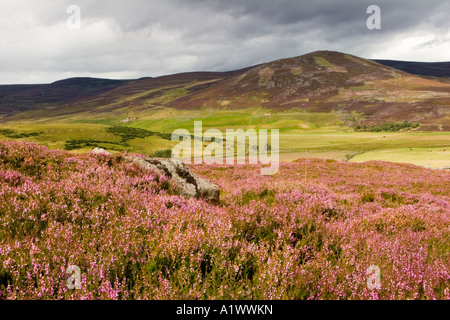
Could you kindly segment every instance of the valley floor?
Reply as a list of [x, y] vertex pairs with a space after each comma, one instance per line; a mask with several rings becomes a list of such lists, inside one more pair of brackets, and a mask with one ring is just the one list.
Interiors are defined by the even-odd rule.
[[[450, 132], [417, 132], [413, 131], [397, 132], [356, 132], [346, 127], [325, 127], [304, 129], [292, 128], [291, 123], [285, 124], [289, 127], [280, 127], [280, 161], [288, 162], [300, 159], [317, 158], [356, 162], [361, 162], [375, 160], [402, 163], [408, 163], [431, 168], [441, 168], [450, 167]], [[27, 123], [11, 124], [0, 127], [0, 138], [32, 141], [46, 146], [52, 149], [66, 149], [71, 146], [70, 151], [77, 153], [85, 153], [97, 146], [113, 151], [120, 152], [128, 151], [150, 155], [156, 152], [171, 149], [177, 143], [156, 135], [142, 137], [132, 136], [124, 144], [121, 136], [107, 131], [112, 125], [89, 123], [45, 123], [41, 124]], [[193, 133], [192, 122], [184, 120], [180, 123], [154, 122], [149, 127], [145, 122], [132, 124], [124, 128], [150, 130], [157, 132], [164, 132], [169, 135], [176, 127], [185, 128]], [[216, 128], [225, 132], [227, 127], [221, 121], [208, 123], [203, 129]], [[1, 134], [9, 129], [13, 134]], [[78, 144], [70, 145], [70, 141], [78, 141]], [[241, 126], [245, 129], [252, 128], [252, 126]], [[273, 127], [273, 122], [268, 129]], [[255, 128], [263, 128], [256, 125]]]

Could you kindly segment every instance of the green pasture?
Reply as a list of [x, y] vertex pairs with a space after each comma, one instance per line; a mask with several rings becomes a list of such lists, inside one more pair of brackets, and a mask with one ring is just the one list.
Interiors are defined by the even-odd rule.
[[[450, 166], [450, 132], [421, 132], [412, 130], [396, 132], [355, 132], [351, 127], [343, 125], [343, 115], [339, 113], [310, 113], [293, 109], [286, 112], [278, 112], [260, 108], [241, 110], [218, 110], [214, 109], [190, 110], [176, 110], [165, 108], [156, 109], [147, 112], [132, 122], [120, 122], [127, 116], [104, 118], [90, 118], [82, 119], [79, 115], [70, 120], [61, 118], [52, 120], [43, 118], [38, 122], [12, 122], [5, 125], [0, 125], [0, 129], [9, 129], [19, 133], [38, 133], [38, 135], [21, 138], [23, 140], [33, 141], [53, 149], [64, 149], [67, 141], [72, 139], [95, 142], [98, 146], [114, 151], [125, 151], [151, 154], [159, 150], [171, 149], [176, 143], [158, 136], [131, 139], [123, 143], [120, 136], [106, 131], [111, 126], [124, 126], [149, 130], [155, 132], [170, 133], [177, 129], [185, 129], [194, 134], [194, 121], [202, 121], [203, 131], [212, 128], [220, 129], [225, 137], [226, 129], [280, 129], [279, 148], [280, 146], [280, 161], [291, 161], [301, 158], [319, 158], [361, 162], [362, 161], [377, 160], [412, 163], [417, 165], [440, 168]], [[77, 149], [71, 152], [84, 152], [92, 150], [93, 146], [89, 144], [85, 147]], [[0, 139], [9, 138], [0, 133]]]

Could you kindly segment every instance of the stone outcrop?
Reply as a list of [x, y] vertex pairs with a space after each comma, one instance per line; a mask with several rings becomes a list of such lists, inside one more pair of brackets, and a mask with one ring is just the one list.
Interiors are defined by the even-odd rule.
[[[125, 161], [136, 164], [145, 169], [153, 171], [159, 174], [165, 175], [174, 181], [179, 188], [181, 195], [188, 198], [192, 197], [204, 199], [212, 203], [219, 204], [220, 190], [218, 186], [200, 177], [195, 174], [181, 162], [176, 160], [160, 158], [145, 158], [128, 155], [124, 157]], [[108, 155], [112, 153], [100, 148], [95, 148], [93, 151], [94, 154], [99, 154]]]
[[94, 148], [92, 152], [94, 153], [92, 154], [98, 155], [100, 154], [105, 155], [109, 155], [113, 154], [109, 152], [104, 149], [96, 147], [97, 148]]

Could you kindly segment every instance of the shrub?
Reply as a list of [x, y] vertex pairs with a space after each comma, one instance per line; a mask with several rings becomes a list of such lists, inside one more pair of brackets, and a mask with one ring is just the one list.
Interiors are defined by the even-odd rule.
[[365, 125], [361, 127], [359, 124], [354, 127], [355, 131], [361, 131], [382, 132], [384, 131], [389, 132], [394, 132], [399, 131], [403, 129], [414, 129], [419, 127], [421, 125], [418, 123], [411, 123], [405, 120], [406, 121], [400, 122], [393, 122], [383, 123], [379, 125], [373, 125], [369, 127]]
[[151, 154], [150, 157], [165, 158], [171, 158], [172, 154], [172, 150], [171, 149], [167, 149], [165, 150], [158, 150]]

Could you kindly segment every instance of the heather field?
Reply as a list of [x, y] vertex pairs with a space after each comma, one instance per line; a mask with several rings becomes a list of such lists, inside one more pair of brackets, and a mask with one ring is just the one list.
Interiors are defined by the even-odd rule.
[[[178, 195], [177, 187], [168, 179], [125, 162], [120, 154], [111, 155], [75, 154], [46, 148], [30, 142], [0, 141], [0, 299], [450, 299], [450, 171], [432, 170], [411, 165], [382, 162], [349, 163], [330, 160], [306, 159], [280, 165], [278, 175], [262, 177], [258, 166], [190, 166], [195, 173], [221, 186], [220, 205], [213, 205], [197, 199], [186, 199]], [[71, 290], [67, 287], [68, 265], [77, 265], [81, 271], [81, 289]], [[369, 289], [367, 267], [377, 265], [381, 270], [380, 288]]]

